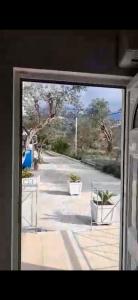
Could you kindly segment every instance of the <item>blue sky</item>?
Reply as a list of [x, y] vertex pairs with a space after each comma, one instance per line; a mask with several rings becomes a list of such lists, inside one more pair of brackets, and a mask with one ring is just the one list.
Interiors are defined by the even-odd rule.
[[[84, 106], [87, 107], [90, 103], [92, 99], [99, 98], [104, 98], [109, 104], [109, 108], [111, 112], [117, 112], [122, 106], [122, 90], [120, 89], [111, 88], [99, 87], [92, 87], [88, 86], [85, 91], [81, 91], [81, 94], [80, 99]], [[59, 84], [54, 84], [48, 83], [50, 84], [43, 84], [45, 85], [50, 89], [56, 88], [57, 89], [61, 89], [61, 85]], [[44, 103], [43, 105], [43, 102], [41, 106], [43, 110]], [[29, 84], [31, 83], [26, 83]]]
[[[104, 98], [109, 104], [109, 110], [110, 108], [111, 112], [115, 112], [119, 110], [122, 106], [122, 90], [120, 89], [114, 88], [96, 87], [91, 87], [89, 85], [85, 91], [81, 91], [81, 95], [80, 99], [86, 108], [89, 104], [90, 104], [91, 100], [97, 98]], [[51, 89], [56, 88], [60, 89], [62, 85], [58, 84], [53, 84], [49, 83], [51, 84], [45, 84]]]
[[103, 98], [108, 101], [109, 105], [109, 109], [113, 112], [118, 111], [122, 106], [122, 90], [120, 89], [111, 88], [97, 87], [88, 87], [87, 90], [82, 92], [81, 100], [84, 105], [88, 106], [92, 99], [99, 98]]

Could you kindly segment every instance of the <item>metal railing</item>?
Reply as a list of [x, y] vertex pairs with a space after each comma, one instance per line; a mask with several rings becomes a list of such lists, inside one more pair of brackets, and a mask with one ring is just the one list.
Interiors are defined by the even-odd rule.
[[[22, 182], [22, 230], [28, 228], [35, 229], [37, 230], [37, 223], [38, 216], [37, 218], [38, 200], [38, 194], [39, 182], [36, 177], [34, 179], [34, 177], [32, 178], [25, 178]], [[30, 208], [25, 208], [27, 209], [25, 210], [30, 209], [30, 220], [23, 212], [23, 206], [28, 200], [28, 207]], [[28, 226], [26, 225], [25, 227], [23, 224], [23, 219], [28, 225]], [[29, 207], [29, 200], [31, 202]], [[34, 196], [35, 194], [35, 198]], [[26, 212], [27, 214], [27, 211]]]

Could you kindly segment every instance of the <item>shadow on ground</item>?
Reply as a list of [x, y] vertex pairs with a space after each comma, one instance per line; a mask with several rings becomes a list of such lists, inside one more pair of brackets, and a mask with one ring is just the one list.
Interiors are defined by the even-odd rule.
[[59, 212], [56, 212], [56, 213], [52, 215], [48, 214], [44, 214], [45, 217], [41, 218], [42, 219], [48, 220], [52, 219], [50, 220], [55, 220], [62, 223], [78, 224], [81, 225], [90, 225], [91, 223], [91, 217], [82, 215], [74, 215], [76, 214], [69, 215], [63, 214]]
[[49, 267], [45, 267], [40, 265], [30, 264], [31, 263], [22, 262], [21, 265], [21, 270], [29, 270], [27, 271], [31, 270], [29, 271], [34, 270], [38, 271], [41, 270], [51, 270], [55, 271], [56, 270], [61, 270], [59, 269]]
[[42, 193], [46, 193], [45, 192], [48, 194], [55, 195], [68, 195], [69, 197], [69, 193], [65, 191], [56, 191], [42, 190], [40, 189], [41, 194]]

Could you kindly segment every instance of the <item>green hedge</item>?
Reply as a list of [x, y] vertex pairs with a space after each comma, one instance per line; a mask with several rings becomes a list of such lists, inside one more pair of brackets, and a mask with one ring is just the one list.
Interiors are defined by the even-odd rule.
[[52, 150], [58, 153], [62, 154], [66, 154], [68, 149], [69, 149], [69, 144], [62, 138], [58, 138], [52, 145]]
[[104, 160], [100, 160], [100, 159], [95, 160], [91, 159], [93, 160], [87, 160], [87, 163], [93, 165], [96, 169], [101, 171], [112, 175], [118, 178], [122, 177], [121, 176], [121, 170], [120, 163], [116, 162], [118, 161]]
[[103, 166], [103, 172], [114, 175], [115, 177], [120, 178], [121, 176], [121, 169], [119, 164], [115, 163], [109, 163], [111, 164], [106, 164], [108, 165]]

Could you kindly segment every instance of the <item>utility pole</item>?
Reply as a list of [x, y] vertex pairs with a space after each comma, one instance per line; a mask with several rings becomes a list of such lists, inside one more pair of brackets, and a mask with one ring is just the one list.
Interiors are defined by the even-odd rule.
[[77, 157], [77, 118], [76, 116], [75, 125], [75, 154]]

